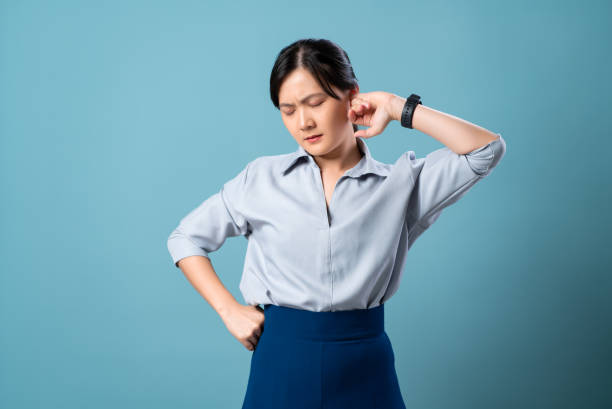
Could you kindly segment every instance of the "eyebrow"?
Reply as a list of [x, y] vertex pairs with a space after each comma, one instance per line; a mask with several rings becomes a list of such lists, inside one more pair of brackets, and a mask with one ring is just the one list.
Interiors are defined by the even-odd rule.
[[[300, 102], [303, 103], [308, 99], [315, 96], [322, 95], [327, 95], [323, 92], [318, 92], [309, 95], [302, 99]], [[293, 104], [285, 103], [281, 103], [280, 102], [279, 107], [287, 106], [290, 107], [294, 106]]]

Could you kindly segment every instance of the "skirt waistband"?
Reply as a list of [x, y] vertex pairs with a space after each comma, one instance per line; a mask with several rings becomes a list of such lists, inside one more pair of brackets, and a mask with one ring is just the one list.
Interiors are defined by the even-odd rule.
[[263, 332], [272, 337], [283, 337], [327, 341], [334, 341], [355, 340], [377, 336], [384, 332], [384, 304], [366, 309], [331, 311], [322, 311], [318, 312], [271, 304], [265, 304], [264, 309], [265, 320]]

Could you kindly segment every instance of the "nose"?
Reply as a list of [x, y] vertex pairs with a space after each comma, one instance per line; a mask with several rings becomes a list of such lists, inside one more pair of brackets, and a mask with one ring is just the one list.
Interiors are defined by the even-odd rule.
[[305, 131], [312, 128], [314, 124], [307, 110], [300, 108], [299, 110], [298, 108], [299, 116], [299, 125], [301, 130]]

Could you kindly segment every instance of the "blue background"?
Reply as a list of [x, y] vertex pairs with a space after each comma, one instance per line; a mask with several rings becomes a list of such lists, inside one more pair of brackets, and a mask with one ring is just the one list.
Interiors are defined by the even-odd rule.
[[[411, 408], [603, 408], [612, 406], [612, 325], [610, 137], [611, 7], [609, 2], [512, 1], [292, 2], [94, 1], [0, 2], [0, 178], [1, 182], [0, 333], [0, 406], [4, 408], [240, 408], [245, 390], [251, 353], [228, 332], [220, 318], [171, 262], [165, 240], [180, 218], [212, 194], [254, 157], [291, 152], [298, 147], [269, 99], [269, 73], [279, 49], [300, 38], [319, 37], [334, 40], [348, 52], [363, 92], [380, 90], [406, 96], [413, 92], [422, 96], [424, 104], [502, 134], [508, 147], [501, 164], [458, 203], [450, 207], [410, 250], [400, 289], [386, 307], [386, 328], [395, 349], [397, 370], [406, 404]], [[407, 149], [421, 157], [443, 145], [427, 135], [392, 122], [382, 134], [366, 141], [376, 159], [391, 164]], [[213, 256], [214, 267], [227, 288], [243, 303], [238, 287], [247, 241], [240, 237], [229, 239]]]

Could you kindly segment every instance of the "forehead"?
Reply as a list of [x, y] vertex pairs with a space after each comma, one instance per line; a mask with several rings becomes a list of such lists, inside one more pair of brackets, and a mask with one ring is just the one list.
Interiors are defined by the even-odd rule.
[[283, 101], [285, 99], [299, 99], [309, 94], [317, 92], [324, 92], [324, 91], [318, 82], [308, 70], [302, 68], [298, 68], [291, 72], [284, 80], [279, 90], [279, 100]]

